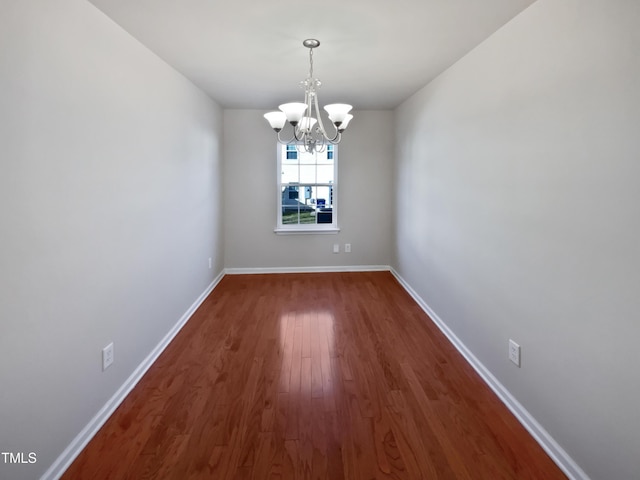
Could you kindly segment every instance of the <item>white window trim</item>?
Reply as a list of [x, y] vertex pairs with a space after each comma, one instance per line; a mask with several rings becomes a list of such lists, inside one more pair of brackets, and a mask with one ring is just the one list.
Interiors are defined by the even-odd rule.
[[276, 193], [276, 202], [277, 206], [276, 213], [276, 226], [273, 231], [278, 235], [305, 234], [336, 234], [340, 232], [338, 224], [338, 214], [337, 210], [338, 202], [338, 148], [334, 149], [333, 158], [334, 165], [333, 192], [332, 215], [332, 224], [300, 224], [288, 225], [282, 224], [282, 185], [281, 181], [282, 177], [282, 154], [284, 150], [281, 144], [277, 143]]
[[279, 235], [320, 234], [336, 234], [340, 232], [340, 227], [327, 227], [323, 226], [320, 228], [302, 228], [302, 226], [292, 226], [294, 227], [280, 228], [275, 227], [274, 232]]

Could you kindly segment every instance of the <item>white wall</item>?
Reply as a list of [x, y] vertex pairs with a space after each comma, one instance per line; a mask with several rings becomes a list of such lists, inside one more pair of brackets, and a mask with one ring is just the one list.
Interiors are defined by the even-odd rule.
[[[640, 391], [638, 355], [640, 293], [640, 133], [640, 3], [632, 1], [539, 0], [396, 110], [397, 180], [397, 229], [396, 268], [448, 326], [593, 479], [636, 479], [640, 470]], [[522, 344], [522, 368], [518, 369], [506, 359], [508, 337]]]
[[[221, 222], [221, 160], [222, 109], [85, 0], [3, 0], [0, 9], [0, 452], [35, 452], [36, 464], [9, 466], [0, 459], [0, 478], [34, 479], [45, 471], [223, 269]], [[115, 363], [104, 374], [101, 370], [101, 349], [110, 342], [115, 342]], [[208, 269], [208, 258], [213, 257], [213, 269]]]
[[[338, 148], [338, 220], [341, 231], [337, 234], [297, 235], [278, 235], [274, 233], [276, 222], [276, 136], [262, 116], [264, 112], [255, 110], [224, 110], [225, 202], [225, 266], [229, 268], [317, 267], [340, 266], [390, 265], [392, 249], [391, 242], [392, 237], [393, 111], [357, 111]], [[341, 243], [341, 254], [332, 254], [333, 243]], [[343, 253], [344, 243], [352, 243], [352, 253]], [[249, 202], [246, 192], [251, 192]]]

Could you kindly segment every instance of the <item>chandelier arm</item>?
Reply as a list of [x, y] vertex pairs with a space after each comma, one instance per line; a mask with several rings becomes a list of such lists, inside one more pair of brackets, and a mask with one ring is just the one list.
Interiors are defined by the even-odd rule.
[[341, 133], [340, 131], [336, 129], [336, 132], [334, 136], [332, 137], [327, 136], [329, 135], [325, 135], [326, 140], [330, 143], [333, 144], [338, 144], [340, 141], [341, 137]]
[[294, 131], [294, 135], [288, 140], [283, 140], [281, 137], [281, 132], [277, 132], [277, 136], [278, 142], [285, 145], [291, 143], [295, 138], [295, 128]]
[[341, 133], [338, 128], [334, 124], [335, 134], [333, 137], [330, 137], [325, 128], [323, 123], [318, 104], [317, 94], [315, 97], [315, 108], [318, 120], [319, 125], [317, 129], [322, 135], [324, 140], [325, 139], [330, 143], [335, 145], [339, 143], [341, 138]]
[[318, 105], [318, 104], [317, 94], [314, 98], [314, 104], [318, 122], [318, 130], [322, 135], [323, 137], [328, 139], [329, 138], [325, 129], [323, 122]]
[[319, 142], [320, 146], [319, 148], [316, 146], [316, 151], [320, 153], [322, 153], [326, 150], [327, 140], [325, 136], [320, 135], [321, 140], [315, 144], [317, 145]]
[[335, 136], [332, 138], [326, 137], [327, 142], [331, 144], [336, 145], [340, 142], [341, 138], [341, 136], [340, 132], [337, 132]]
[[320, 131], [320, 127], [319, 125], [314, 128], [314, 129], [312, 133], [314, 139], [316, 152], [322, 152], [324, 148], [325, 138]]

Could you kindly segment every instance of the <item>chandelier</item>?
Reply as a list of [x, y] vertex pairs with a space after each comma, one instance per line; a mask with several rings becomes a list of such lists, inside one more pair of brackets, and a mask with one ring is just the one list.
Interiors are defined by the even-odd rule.
[[[295, 144], [300, 151], [312, 152], [317, 151], [324, 151], [326, 145], [339, 143], [343, 133], [353, 116], [349, 112], [353, 106], [345, 104], [336, 104], [326, 105], [324, 109], [333, 125], [333, 132], [327, 132], [323, 123], [318, 105], [317, 90], [321, 85], [320, 81], [313, 77], [313, 49], [319, 47], [320, 43], [317, 39], [308, 39], [303, 41], [303, 45], [309, 49], [309, 58], [310, 68], [308, 77], [299, 84], [305, 89], [304, 103], [295, 102], [283, 104], [279, 106], [280, 111], [267, 112], [264, 116], [277, 134], [279, 142], [285, 144]], [[289, 139], [285, 140], [281, 137], [281, 132], [287, 122], [292, 126], [293, 132]]]

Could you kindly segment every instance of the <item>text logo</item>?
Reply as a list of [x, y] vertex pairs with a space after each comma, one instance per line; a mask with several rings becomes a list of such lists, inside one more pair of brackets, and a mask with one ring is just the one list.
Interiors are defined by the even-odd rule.
[[33, 464], [37, 462], [36, 453], [32, 452], [27, 453], [19, 452], [14, 453], [12, 452], [0, 452], [2, 459], [5, 464]]

